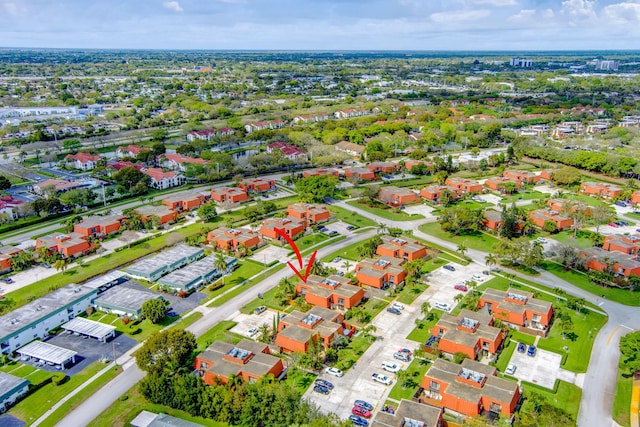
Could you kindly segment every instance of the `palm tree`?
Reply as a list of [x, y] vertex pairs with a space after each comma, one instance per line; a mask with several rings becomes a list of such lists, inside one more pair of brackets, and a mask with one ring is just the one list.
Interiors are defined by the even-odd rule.
[[68, 259], [66, 258], [62, 258], [57, 260], [56, 260], [53, 265], [53, 266], [56, 270], [57, 271], [62, 271], [66, 270], [68, 262]]
[[464, 243], [459, 243], [457, 247], [457, 252], [459, 252], [462, 257], [465, 258], [465, 253], [468, 249]]
[[267, 323], [263, 323], [258, 329], [259, 330], [259, 334], [258, 341], [262, 342], [267, 343], [270, 341], [271, 337], [268, 324]]
[[389, 230], [388, 229], [387, 225], [381, 222], [377, 224], [378, 232], [380, 234], [387, 234], [385, 233]]
[[491, 272], [491, 266], [496, 264], [497, 262], [497, 258], [494, 254], [490, 253], [489, 254], [485, 256], [485, 263], [489, 268], [489, 272]]
[[227, 268], [227, 263], [223, 254], [221, 253], [217, 253], [214, 259], [213, 263], [213, 267], [218, 271], [221, 273], [222, 280], [222, 284], [224, 287], [224, 276], [226, 272]]
[[426, 301], [422, 303], [421, 308], [421, 314], [422, 314], [426, 317], [429, 313], [431, 309], [431, 306], [429, 302], [427, 301]]
[[318, 275], [321, 276], [325, 274], [326, 274], [326, 270], [322, 262], [317, 259], [314, 259], [314, 261], [310, 269], [310, 274]]
[[352, 263], [347, 260], [345, 260], [342, 265], [342, 268], [346, 269], [344, 270], [349, 270], [352, 265]]
[[370, 339], [368, 340], [371, 341], [371, 333], [377, 331], [377, 329], [374, 325], [370, 324], [367, 325], [367, 326], [362, 329], [363, 336], [364, 336]]

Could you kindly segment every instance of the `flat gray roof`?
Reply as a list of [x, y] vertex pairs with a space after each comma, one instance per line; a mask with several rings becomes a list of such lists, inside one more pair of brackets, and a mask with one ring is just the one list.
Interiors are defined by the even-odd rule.
[[[0, 396], [1, 398], [5, 392], [11, 392], [15, 389], [21, 386], [25, 383], [29, 383], [29, 381], [23, 378], [19, 377], [0, 371]], [[0, 403], [2, 402], [0, 399]], [[2, 424], [0, 421], [0, 425]]]
[[98, 291], [85, 286], [70, 284], [52, 292], [42, 297], [12, 311], [5, 315], [0, 317], [0, 338], [8, 335], [38, 322], [43, 318], [58, 310], [87, 296]]
[[160, 253], [156, 256], [139, 261], [124, 270], [127, 272], [146, 274], [151, 274], [158, 270], [164, 266], [174, 264], [175, 262], [187, 257], [193, 256], [201, 252], [204, 252], [203, 249], [184, 245], [178, 245], [171, 249]]
[[49, 362], [51, 362], [56, 365], [62, 365], [74, 357], [78, 352], [39, 341], [35, 341], [16, 350], [17, 353]]
[[[170, 273], [159, 280], [159, 283], [170, 285], [187, 286], [195, 280], [214, 272], [217, 269], [213, 266], [216, 258], [216, 255], [211, 255]], [[225, 260], [228, 266], [236, 259], [225, 255]]]
[[161, 296], [150, 291], [145, 291], [122, 286], [118, 286], [108, 290], [93, 302], [97, 305], [105, 304], [131, 311], [136, 311], [140, 310], [143, 303], [149, 300], [160, 297]]
[[83, 283], [83, 285], [92, 289], [97, 289], [110, 283], [118, 280], [126, 276], [124, 272], [118, 271], [113, 271], [95, 278]]
[[100, 339], [102, 339], [109, 335], [113, 334], [116, 328], [116, 327], [80, 317], [76, 317], [61, 326], [63, 329]]
[[202, 427], [202, 425], [170, 416], [166, 414], [157, 414], [144, 410], [129, 423], [135, 427]]

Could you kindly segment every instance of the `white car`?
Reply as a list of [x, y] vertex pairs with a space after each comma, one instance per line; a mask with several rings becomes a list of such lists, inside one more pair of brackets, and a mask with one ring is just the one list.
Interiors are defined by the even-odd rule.
[[484, 277], [478, 274], [475, 274], [472, 276], [472, 280], [476, 282], [482, 282], [484, 279]]
[[392, 373], [396, 373], [400, 370], [400, 366], [393, 362], [385, 361], [383, 361], [381, 365], [383, 369], [387, 371]]
[[448, 312], [451, 310], [451, 306], [450, 305], [445, 303], [435, 302], [433, 306], [435, 308], [444, 311]]
[[374, 373], [372, 375], [372, 380], [379, 382], [386, 385], [390, 385], [392, 382], [392, 380], [387, 376], [382, 374]]
[[517, 368], [518, 367], [514, 364], [509, 364], [506, 369], [505, 372], [505, 374], [509, 375], [513, 375], [515, 372]]
[[330, 367], [329, 367], [325, 369], [325, 373], [338, 377], [342, 377], [344, 374], [342, 371], [336, 368]]
[[547, 239], [542, 237], [538, 237], [536, 240], [537, 242], [542, 243], [547, 243], [548, 240]]
[[392, 308], [395, 308], [399, 310], [404, 310], [405, 306], [397, 302], [393, 302], [391, 305]]
[[258, 328], [254, 327], [248, 330], [246, 334], [248, 337], [252, 337], [256, 335], [258, 332]]

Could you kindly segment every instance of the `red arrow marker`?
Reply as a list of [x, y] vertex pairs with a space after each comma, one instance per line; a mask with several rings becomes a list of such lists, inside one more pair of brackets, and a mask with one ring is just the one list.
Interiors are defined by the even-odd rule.
[[304, 277], [300, 272], [304, 268], [302, 256], [297, 246], [293, 240], [285, 233], [283, 229], [277, 229], [277, 228], [273, 230], [288, 242], [294, 251], [297, 257], [299, 265], [299, 270], [289, 260], [287, 263], [289, 266], [302, 281], [306, 283], [309, 275], [311, 267], [314, 261], [317, 254], [317, 250], [313, 252], [309, 260], [309, 262], [304, 272]]

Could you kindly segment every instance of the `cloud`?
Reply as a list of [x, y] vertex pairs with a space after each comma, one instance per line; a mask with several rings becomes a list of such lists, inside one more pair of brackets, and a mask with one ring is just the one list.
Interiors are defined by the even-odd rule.
[[18, 15], [19, 11], [18, 7], [15, 3], [6, 1], [0, 1], [0, 12], [5, 13], [9, 15], [14, 16]]
[[608, 21], [613, 25], [627, 25], [640, 23], [640, 3], [632, 2], [623, 2], [604, 7], [602, 11], [602, 17]]
[[163, 7], [174, 12], [178, 13], [182, 13], [184, 10], [180, 5], [178, 1], [168, 1], [163, 3]]
[[456, 11], [440, 12], [431, 14], [430, 18], [433, 22], [442, 23], [472, 21], [484, 18], [491, 14], [490, 10], [481, 9], [476, 10], [468, 10]]
[[504, 6], [513, 6], [518, 4], [516, 0], [472, 0], [473, 3], [478, 4], [488, 4], [490, 5], [499, 7]]
[[567, 16], [571, 24], [575, 24], [587, 21], [594, 21], [597, 17], [596, 13], [594, 9], [595, 1], [593, 0], [563, 0], [561, 8], [561, 14]]
[[539, 11], [535, 9], [522, 9], [517, 13], [507, 18], [507, 21], [517, 23], [530, 24], [530, 26], [541, 23], [549, 23], [549, 20], [553, 19], [555, 15], [552, 9], [547, 9]]

